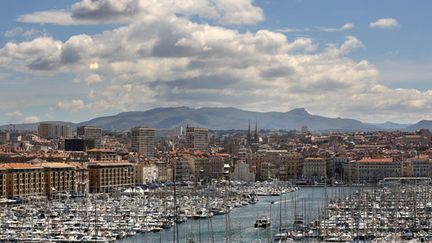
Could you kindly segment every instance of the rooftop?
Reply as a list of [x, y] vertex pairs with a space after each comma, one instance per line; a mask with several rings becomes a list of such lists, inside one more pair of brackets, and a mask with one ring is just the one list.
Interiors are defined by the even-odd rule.
[[381, 162], [389, 163], [394, 161], [393, 158], [364, 158], [362, 159], [357, 161], [357, 162], [370, 163], [383, 163]]

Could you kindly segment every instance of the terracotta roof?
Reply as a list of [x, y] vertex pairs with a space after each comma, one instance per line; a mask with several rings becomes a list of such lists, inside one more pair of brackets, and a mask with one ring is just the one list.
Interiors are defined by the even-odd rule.
[[0, 164], [0, 168], [9, 169], [42, 169], [42, 167], [40, 166], [27, 163], [2, 163], [4, 164]]
[[89, 152], [110, 152], [114, 153], [116, 152], [110, 149], [103, 149], [93, 148], [95, 149], [90, 149], [86, 151]]
[[372, 162], [379, 162], [377, 163], [383, 162], [388, 163], [393, 162], [393, 158], [363, 158], [363, 159], [356, 161], [359, 162], [370, 163], [370, 162], [374, 163]]
[[128, 162], [122, 161], [118, 162], [114, 161], [98, 161], [96, 162], [97, 161], [88, 163], [88, 166], [96, 165], [97, 166], [115, 166], [128, 165], [132, 166], [132, 164]]
[[41, 163], [42, 167], [55, 168], [74, 168], [74, 166], [64, 163], [54, 162], [48, 162], [44, 163]]

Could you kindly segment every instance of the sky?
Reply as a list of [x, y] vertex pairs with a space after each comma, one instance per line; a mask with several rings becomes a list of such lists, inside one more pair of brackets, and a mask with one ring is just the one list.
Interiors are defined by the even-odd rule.
[[302, 106], [311, 113], [325, 116], [352, 118], [367, 122], [390, 122], [413, 123], [423, 119], [432, 119], [432, 32], [430, 28], [432, 1], [425, 0], [231, 0], [68, 0], [13, 1], [5, 0], [0, 11], [0, 124], [58, 120], [78, 122], [126, 111], [145, 110], [157, 107], [235, 107], [248, 110], [285, 112]]

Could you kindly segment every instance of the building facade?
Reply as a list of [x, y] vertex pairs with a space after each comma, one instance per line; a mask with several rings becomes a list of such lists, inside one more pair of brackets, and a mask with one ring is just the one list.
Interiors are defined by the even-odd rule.
[[47, 123], [40, 123], [38, 126], [38, 133], [39, 137], [47, 139], [62, 138], [68, 138], [72, 137], [72, 130], [70, 127], [63, 125]]
[[316, 157], [314, 158], [310, 157], [304, 159], [302, 165], [302, 176], [309, 179], [321, 179], [326, 177], [327, 175], [327, 161], [322, 158]]
[[54, 194], [75, 194], [77, 190], [77, 186], [76, 169], [74, 166], [64, 163], [43, 163], [40, 165], [44, 168], [45, 180], [45, 193], [47, 196], [51, 196]]
[[135, 178], [134, 169], [131, 163], [123, 162], [95, 162], [88, 164], [89, 174], [89, 189], [90, 193], [111, 192], [121, 188], [126, 188], [135, 185]]
[[196, 164], [196, 169], [195, 173], [196, 175], [200, 180], [209, 181], [212, 179], [215, 179], [220, 180], [224, 178], [224, 158], [222, 157], [215, 156], [211, 156], [207, 158], [197, 158], [195, 162]]
[[0, 168], [0, 198], [4, 198], [7, 197], [6, 190], [6, 174], [7, 176], [6, 171], [4, 168]]
[[25, 163], [8, 163], [0, 165], [0, 168], [4, 169], [6, 173], [6, 194], [8, 198], [22, 197], [39, 196], [45, 196], [45, 182], [44, 169], [42, 166]]
[[385, 178], [390, 177], [399, 177], [402, 175], [401, 170], [401, 162], [392, 158], [362, 158], [364, 159], [350, 161], [348, 170], [349, 176], [349, 181], [355, 183], [376, 183]]
[[234, 167], [234, 171], [230, 174], [230, 180], [236, 181], [253, 182], [255, 181], [255, 173], [252, 173], [250, 170], [250, 165], [243, 162], [244, 161], [239, 161], [241, 162], [236, 163]]
[[131, 139], [132, 145], [131, 149], [133, 152], [137, 152], [146, 157], [152, 157], [154, 156], [155, 144], [155, 132], [156, 130], [152, 128], [136, 127], [131, 129]]
[[187, 127], [186, 130], [186, 147], [194, 150], [198, 150], [207, 151], [208, 149], [208, 140], [209, 142], [208, 133], [208, 129], [206, 128], [191, 127]]
[[94, 126], [81, 126], [77, 128], [77, 136], [83, 139], [88, 140], [93, 140], [94, 142], [94, 146], [95, 148], [99, 148], [102, 147], [102, 129]]
[[110, 149], [107, 149], [96, 148], [88, 150], [87, 149], [87, 154], [90, 161], [120, 161], [121, 159], [121, 157], [114, 151]]

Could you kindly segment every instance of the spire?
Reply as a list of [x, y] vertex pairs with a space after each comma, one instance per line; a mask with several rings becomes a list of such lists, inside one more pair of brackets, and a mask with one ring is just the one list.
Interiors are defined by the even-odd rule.
[[249, 121], [248, 129], [247, 138], [247, 143], [250, 143], [251, 139], [251, 128], [250, 119]]
[[257, 119], [255, 125], [255, 129], [254, 138], [255, 142], [258, 142], [258, 138], [259, 140], [258, 135], [258, 130]]

